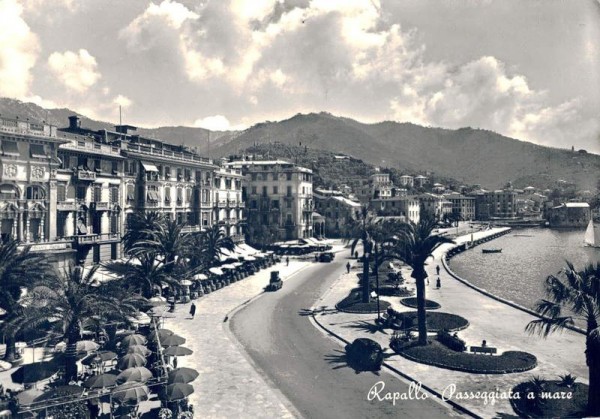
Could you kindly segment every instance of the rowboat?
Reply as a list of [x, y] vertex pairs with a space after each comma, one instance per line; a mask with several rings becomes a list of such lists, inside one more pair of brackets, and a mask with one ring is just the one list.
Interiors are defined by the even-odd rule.
[[498, 248], [500, 249], [482, 249], [482, 253], [500, 253], [502, 252], [502, 248]]

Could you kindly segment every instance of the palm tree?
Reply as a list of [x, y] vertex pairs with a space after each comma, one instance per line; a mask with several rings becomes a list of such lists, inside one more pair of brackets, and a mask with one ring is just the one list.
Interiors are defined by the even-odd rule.
[[[529, 323], [525, 330], [531, 334], [536, 333], [545, 338], [556, 331], [561, 331], [574, 324], [573, 316], [586, 322], [586, 360], [589, 370], [589, 381], [587, 415], [595, 417], [600, 416], [600, 366], [600, 264], [590, 264], [580, 271], [576, 271], [573, 264], [567, 261], [566, 266], [558, 275], [551, 275], [546, 279], [545, 292], [548, 299], [544, 299], [538, 302], [536, 310], [542, 317]], [[563, 313], [562, 309], [567, 309], [568, 313]]]
[[122, 277], [126, 288], [131, 288], [134, 292], [138, 292], [145, 298], [152, 298], [155, 294], [155, 290], [162, 290], [163, 285], [168, 285], [173, 291], [179, 287], [178, 277], [173, 275], [168, 271], [167, 266], [156, 258], [154, 253], [150, 252], [144, 253], [140, 252], [138, 256], [125, 262], [110, 262], [105, 265], [106, 269]]
[[127, 323], [129, 318], [135, 316], [144, 299], [140, 298], [123, 299], [114, 295], [114, 288], [122, 285], [120, 280], [105, 284], [100, 284], [93, 278], [98, 266], [90, 268], [86, 273], [82, 267], [69, 266], [62, 275], [47, 276], [26, 298], [25, 308], [19, 318], [12, 324], [18, 328], [34, 329], [52, 318], [52, 326], [67, 341], [67, 348], [65, 360], [65, 378], [66, 384], [74, 379], [77, 373], [76, 360], [76, 343], [81, 340], [82, 324], [94, 321], [99, 322], [116, 321]]
[[20, 331], [6, 326], [22, 311], [21, 300], [22, 289], [30, 289], [37, 283], [53, 273], [52, 269], [47, 259], [43, 254], [30, 252], [30, 247], [26, 247], [22, 250], [18, 250], [18, 242], [12, 239], [7, 242], [0, 244], [0, 307], [6, 312], [5, 319], [1, 330], [4, 336], [6, 345], [5, 360], [12, 361], [16, 358], [15, 335]]
[[370, 297], [369, 268], [374, 244], [373, 235], [374, 230], [376, 230], [373, 217], [371, 217], [367, 206], [362, 206], [360, 219], [355, 221], [349, 228], [347, 232], [348, 236], [345, 240], [351, 240], [351, 254], [354, 254], [356, 247], [360, 244], [363, 248], [363, 263], [362, 288], [362, 303], [370, 303]]
[[195, 242], [193, 247], [194, 251], [191, 255], [192, 261], [192, 265], [210, 267], [220, 262], [220, 256], [224, 254], [223, 249], [230, 251], [234, 251], [235, 245], [231, 238], [226, 235], [222, 228], [217, 225], [214, 225], [200, 234], [195, 236]]
[[425, 211], [421, 211], [421, 218], [417, 224], [411, 221], [401, 224], [398, 229], [398, 241], [394, 250], [394, 256], [402, 261], [412, 268], [411, 277], [415, 279], [417, 295], [418, 341], [419, 345], [427, 345], [427, 322], [425, 304], [426, 299], [425, 282], [427, 275], [425, 268], [426, 261], [439, 246], [445, 243], [453, 243], [453, 241], [442, 236], [431, 234], [436, 225], [436, 220]]
[[164, 223], [164, 216], [158, 212], [150, 211], [140, 211], [133, 214], [127, 218], [127, 227], [125, 235], [123, 237], [124, 250], [128, 253], [141, 241], [152, 239], [151, 238], [150, 232], [154, 231], [155, 227]]
[[179, 223], [176, 220], [166, 219], [140, 231], [142, 238], [132, 245], [129, 251], [131, 255], [133, 255], [137, 257], [151, 253], [161, 257], [167, 274], [173, 272], [177, 265], [181, 266], [185, 255], [189, 252], [192, 244], [191, 236], [182, 232], [185, 224]]

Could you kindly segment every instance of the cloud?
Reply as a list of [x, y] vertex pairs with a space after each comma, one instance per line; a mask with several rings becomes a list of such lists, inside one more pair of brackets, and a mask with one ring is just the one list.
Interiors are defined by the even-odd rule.
[[82, 93], [86, 91], [95, 84], [102, 77], [97, 71], [97, 63], [95, 58], [85, 49], [81, 49], [76, 53], [71, 51], [67, 51], [63, 53], [55, 52], [49, 56], [48, 61], [49, 68], [56, 78], [68, 88], [77, 92]]
[[243, 130], [247, 127], [242, 125], [232, 126], [229, 121], [224, 115], [215, 115], [213, 116], [209, 116], [204, 118], [198, 119], [194, 122], [194, 126], [207, 129], [213, 131]]
[[0, 0], [0, 96], [21, 97], [28, 95], [32, 80], [31, 71], [35, 64], [39, 50], [39, 44], [37, 36], [32, 31], [22, 17], [23, 7], [13, 0]]
[[123, 108], [127, 108], [131, 106], [134, 102], [132, 100], [122, 95], [119, 95], [114, 98], [113, 103]]

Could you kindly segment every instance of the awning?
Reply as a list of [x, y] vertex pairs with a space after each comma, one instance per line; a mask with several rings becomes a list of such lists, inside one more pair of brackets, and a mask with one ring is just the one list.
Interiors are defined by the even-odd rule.
[[201, 273], [199, 274], [194, 275], [193, 279], [198, 280], [204, 280], [208, 279], [207, 275]]
[[154, 164], [147, 162], [142, 161], [141, 163], [143, 167], [146, 172], [158, 172], [158, 169]]
[[30, 144], [30, 153], [31, 157], [36, 158], [46, 158], [46, 153], [44, 149], [44, 146], [40, 144]]
[[212, 274], [217, 275], [224, 275], [224, 273], [221, 269], [214, 267], [213, 268], [209, 268], [209, 270]]
[[253, 261], [257, 261], [255, 260], [257, 259], [251, 256], [247, 256], [243, 258], [245, 259], [243, 260], [251, 262]]
[[149, 201], [158, 202], [160, 199], [159, 195], [157, 191], [148, 191], [147, 194], [147, 200]]
[[220, 269], [224, 269], [233, 270], [235, 269], [235, 266], [232, 264], [227, 264], [220, 266]]
[[185, 286], [191, 286], [193, 284], [192, 281], [185, 279], [184, 279], [180, 281], [180, 285]]
[[20, 154], [18, 148], [17, 143], [13, 141], [3, 140], [2, 143], [2, 147], [3, 155], [8, 156], [19, 156]]

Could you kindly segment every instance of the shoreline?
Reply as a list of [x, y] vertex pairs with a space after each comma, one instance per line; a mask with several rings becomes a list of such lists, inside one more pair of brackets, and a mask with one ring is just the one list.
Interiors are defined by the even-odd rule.
[[[506, 230], [499, 233], [476, 240], [472, 246], [466, 248], [464, 243], [455, 244], [449, 249], [442, 253], [442, 263], [445, 270], [453, 278], [474, 290], [492, 299], [539, 318], [545, 318], [541, 315], [531, 309], [497, 295], [473, 284], [469, 281], [461, 277], [452, 271], [449, 265], [449, 262], [452, 257], [464, 251], [469, 250], [483, 243], [488, 242], [511, 232], [512, 228], [508, 227], [504, 227]], [[586, 334], [585, 330], [576, 326], [566, 326], [568, 329], [584, 335]], [[467, 236], [461, 236], [458, 238], [465, 237]]]

